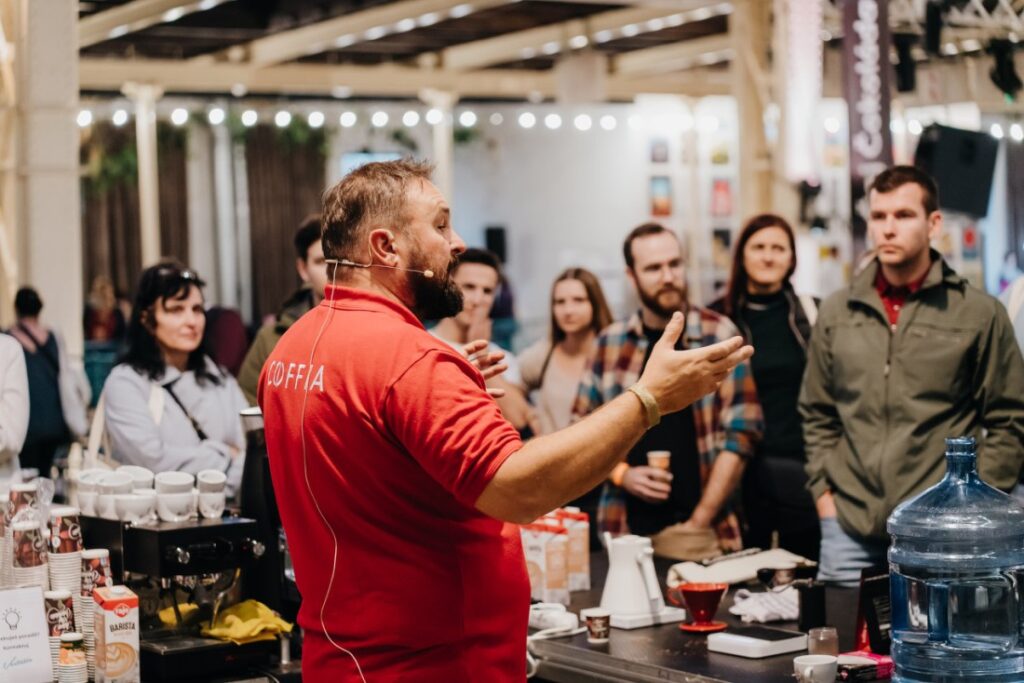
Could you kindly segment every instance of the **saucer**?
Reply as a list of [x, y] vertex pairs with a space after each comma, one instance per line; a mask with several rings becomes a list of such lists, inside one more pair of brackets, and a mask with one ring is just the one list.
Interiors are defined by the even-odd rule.
[[724, 622], [713, 621], [704, 624], [692, 623], [683, 623], [679, 624], [679, 629], [687, 632], [704, 633], [718, 632], [728, 628], [728, 624]]

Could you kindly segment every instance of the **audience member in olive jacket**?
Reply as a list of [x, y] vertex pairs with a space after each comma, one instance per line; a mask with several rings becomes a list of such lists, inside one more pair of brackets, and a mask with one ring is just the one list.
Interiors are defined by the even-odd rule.
[[875, 259], [845, 288], [823, 302], [811, 342], [800, 402], [808, 459], [809, 486], [821, 519], [822, 537], [820, 578], [855, 586], [862, 568], [886, 562], [886, 519], [897, 505], [939, 481], [944, 473], [944, 438], [952, 436], [974, 436], [979, 444], [978, 467], [985, 482], [1008, 491], [1016, 484], [1024, 455], [1024, 365], [1007, 312], [996, 299], [972, 287], [928, 245], [942, 229], [935, 182], [917, 168], [897, 166], [878, 175], [870, 188], [868, 231], [877, 250]]
[[795, 239], [791, 227], [781, 216], [762, 214], [750, 219], [741, 232], [735, 249], [729, 286], [725, 296], [711, 304], [710, 308], [731, 318], [757, 352], [750, 362], [765, 421], [764, 437], [743, 475], [744, 546], [770, 548], [777, 533], [778, 546], [813, 560], [818, 558], [820, 538], [819, 524], [813, 501], [806, 489], [807, 477], [804, 471], [806, 460], [797, 401], [817, 305], [812, 297], [796, 295], [789, 281], [796, 267]]

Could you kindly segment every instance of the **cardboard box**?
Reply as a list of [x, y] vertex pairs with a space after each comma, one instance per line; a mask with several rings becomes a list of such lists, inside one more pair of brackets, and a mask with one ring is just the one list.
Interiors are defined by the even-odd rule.
[[543, 523], [536, 523], [521, 526], [521, 538], [531, 586], [531, 599], [552, 603], [569, 604], [568, 574], [568, 531], [559, 525]]
[[98, 587], [93, 591], [95, 631], [95, 683], [140, 683], [139, 597], [125, 586]]

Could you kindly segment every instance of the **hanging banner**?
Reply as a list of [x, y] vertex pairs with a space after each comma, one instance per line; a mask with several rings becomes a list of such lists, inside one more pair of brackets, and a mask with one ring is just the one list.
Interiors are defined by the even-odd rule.
[[853, 207], [851, 224], [854, 240], [855, 256], [862, 251], [866, 228], [863, 217], [864, 212], [857, 209], [865, 197], [865, 183], [893, 163], [889, 123], [890, 117], [890, 36], [886, 0], [842, 0], [843, 30], [843, 69], [844, 91], [849, 114], [850, 169]]

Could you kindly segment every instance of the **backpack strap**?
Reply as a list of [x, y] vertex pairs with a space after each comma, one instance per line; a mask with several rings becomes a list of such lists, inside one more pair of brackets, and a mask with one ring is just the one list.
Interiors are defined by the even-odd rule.
[[798, 299], [810, 326], [813, 328], [816, 322], [818, 312], [818, 308], [812, 296], [807, 294], [798, 294]]
[[[89, 431], [87, 445], [84, 457], [83, 467], [90, 468], [103, 465], [113, 468], [112, 450], [105, 422], [105, 393], [101, 393], [95, 409]], [[151, 389], [148, 404], [148, 410], [152, 419], [157, 426], [161, 425], [165, 399], [165, 395], [161, 387], [156, 382], [150, 382]]]

